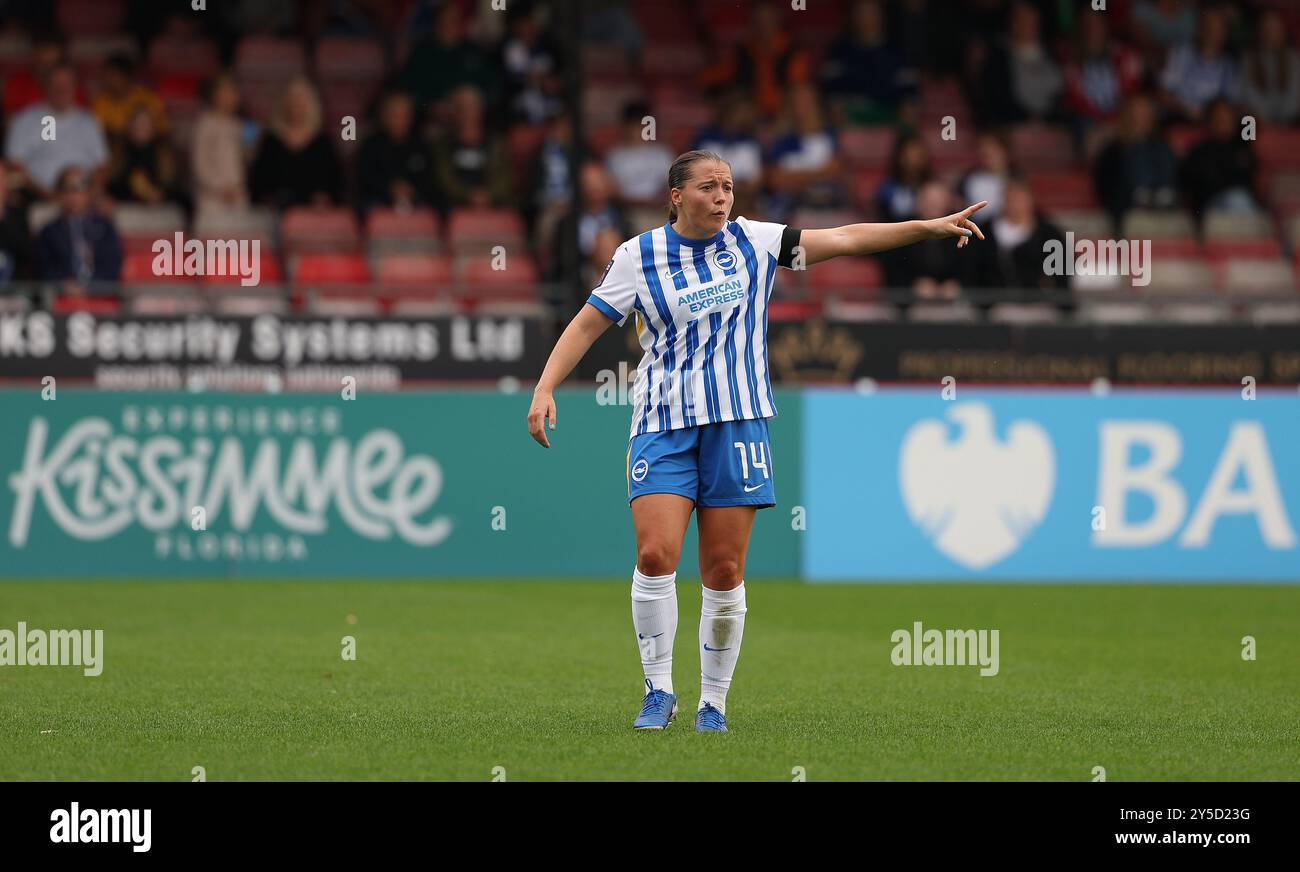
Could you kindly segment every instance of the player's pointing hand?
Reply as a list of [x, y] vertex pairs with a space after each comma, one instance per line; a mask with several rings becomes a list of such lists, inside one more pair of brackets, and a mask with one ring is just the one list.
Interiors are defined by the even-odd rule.
[[543, 447], [550, 448], [549, 441], [545, 431], [547, 420], [552, 431], [556, 426], [556, 408], [552, 393], [539, 388], [535, 391], [527, 418], [530, 435]]
[[930, 220], [925, 222], [932, 238], [940, 239], [954, 236], [958, 238], [958, 248], [965, 247], [973, 237], [981, 240], [985, 238], [979, 227], [970, 219], [970, 215], [987, 206], [987, 201], [980, 201], [960, 211], [944, 217]]

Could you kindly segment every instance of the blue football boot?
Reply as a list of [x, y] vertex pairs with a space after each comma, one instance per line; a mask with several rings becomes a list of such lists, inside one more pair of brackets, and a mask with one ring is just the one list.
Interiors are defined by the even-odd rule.
[[727, 723], [724, 714], [710, 703], [706, 702], [697, 712], [696, 719], [696, 732], [728, 732]]
[[675, 718], [677, 710], [676, 695], [654, 688], [650, 679], [646, 679], [646, 684], [648, 691], [644, 698], [642, 709], [633, 724], [634, 730], [665, 730]]

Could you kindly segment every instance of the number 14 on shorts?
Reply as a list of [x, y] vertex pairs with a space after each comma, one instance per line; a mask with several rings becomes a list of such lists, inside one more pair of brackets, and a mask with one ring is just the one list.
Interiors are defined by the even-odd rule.
[[748, 456], [745, 442], [737, 441], [732, 444], [739, 454], [742, 480], [749, 481], [749, 468], [752, 466], [756, 473], [761, 469], [764, 479], [770, 479], [767, 459], [768, 455], [765, 443], [752, 441], [748, 442]]

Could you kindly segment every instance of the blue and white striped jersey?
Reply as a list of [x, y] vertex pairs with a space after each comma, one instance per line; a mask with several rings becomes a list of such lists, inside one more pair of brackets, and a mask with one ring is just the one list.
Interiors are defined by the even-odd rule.
[[633, 392], [632, 435], [733, 420], [773, 417], [776, 413], [769, 376], [767, 345], [767, 308], [778, 263], [788, 264], [792, 237], [781, 224], [751, 221], [739, 216], [711, 238], [698, 240], [680, 236], [669, 224], [646, 232], [620, 245], [588, 302], [621, 326], [632, 312], [644, 354], [638, 367]]

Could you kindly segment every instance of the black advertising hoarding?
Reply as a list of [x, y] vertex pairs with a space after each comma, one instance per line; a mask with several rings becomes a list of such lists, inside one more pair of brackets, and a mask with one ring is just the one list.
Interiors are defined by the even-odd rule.
[[550, 345], [549, 330], [539, 318], [511, 315], [470, 315], [421, 318], [285, 317], [267, 314], [250, 317], [192, 316], [157, 317], [101, 316], [82, 312], [66, 316], [36, 312], [0, 316], [0, 380], [39, 380], [47, 376], [93, 383], [97, 388], [121, 390], [337, 390], [344, 376], [355, 377], [358, 389], [393, 390], [419, 382], [517, 378], [530, 381], [540, 372]]
[[[949, 375], [961, 381], [982, 382], [1080, 384], [1103, 378], [1117, 384], [1239, 385], [1249, 376], [1258, 384], [1300, 384], [1300, 330], [1293, 326], [1201, 325], [1088, 325], [924, 324], [810, 320], [771, 322], [768, 327], [769, 365], [774, 383], [851, 383], [866, 377], [880, 381], [937, 382]], [[615, 329], [603, 335], [580, 365], [580, 376], [591, 380], [603, 371], [633, 373], [642, 354], [633, 329]]]

